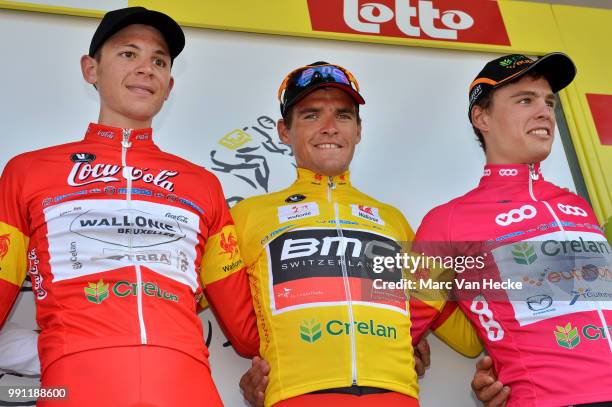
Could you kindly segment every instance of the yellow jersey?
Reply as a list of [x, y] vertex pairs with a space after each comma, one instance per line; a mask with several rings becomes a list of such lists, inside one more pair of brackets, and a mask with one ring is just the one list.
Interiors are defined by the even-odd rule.
[[[237, 204], [231, 211], [236, 225], [240, 251], [247, 266], [260, 337], [260, 353], [269, 363], [271, 368], [265, 400], [266, 407], [285, 399], [315, 391], [356, 385], [380, 388], [418, 397], [417, 377], [414, 366], [409, 303], [403, 291], [376, 290], [375, 281], [400, 281], [402, 272], [374, 271], [373, 263], [376, 256], [390, 256], [402, 250], [401, 243], [413, 240], [414, 233], [403, 215], [395, 208], [375, 200], [351, 186], [348, 173], [333, 177], [322, 176], [299, 167], [297, 180], [289, 188], [270, 194], [249, 198]], [[444, 326], [437, 329], [460, 327], [462, 331], [460, 344], [453, 347], [466, 354], [479, 354], [480, 345], [468, 321], [460, 317], [448, 318]]]

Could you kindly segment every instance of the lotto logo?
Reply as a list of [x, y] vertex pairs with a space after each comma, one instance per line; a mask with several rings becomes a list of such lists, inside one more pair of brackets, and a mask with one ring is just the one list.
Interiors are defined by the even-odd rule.
[[500, 169], [499, 171], [499, 175], [502, 176], [514, 176], [518, 175], [518, 170], [516, 169]]
[[589, 214], [583, 209], [579, 207], [574, 206], [566, 205], [560, 203], [558, 204], [557, 205], [558, 209], [565, 214], [585, 217]]
[[506, 213], [501, 213], [496, 216], [495, 221], [498, 225], [503, 226], [507, 226], [513, 223], [517, 223], [522, 221], [526, 219], [530, 219], [536, 216], [537, 212], [536, 208], [530, 205], [524, 205], [517, 209], [514, 209]]
[[493, 342], [502, 340], [504, 336], [504, 331], [500, 324], [495, 320], [492, 312], [489, 308], [488, 303], [482, 295], [478, 295], [473, 301], [469, 309], [478, 316], [480, 323], [487, 333], [488, 339]]
[[439, 40], [489, 44], [510, 45], [509, 40], [497, 1], [458, 2], [454, 0], [379, 0], [375, 1], [367, 0], [307, 0], [313, 31], [319, 31], [405, 38], [415, 38], [429, 40]]
[[[344, 18], [347, 25], [357, 32], [380, 34], [380, 25], [395, 19], [395, 23], [401, 32], [407, 36], [420, 37], [422, 31], [431, 38], [457, 40], [457, 30], [466, 30], [474, 25], [474, 19], [469, 14], [459, 10], [447, 10], [442, 12], [434, 7], [431, 1], [419, 1], [417, 7], [412, 7], [408, 1], [397, 1], [394, 9], [381, 3], [367, 3], [360, 6], [358, 0], [344, 0]], [[411, 25], [411, 17], [418, 16], [419, 26]], [[438, 19], [447, 28], [437, 28], [433, 22]]]

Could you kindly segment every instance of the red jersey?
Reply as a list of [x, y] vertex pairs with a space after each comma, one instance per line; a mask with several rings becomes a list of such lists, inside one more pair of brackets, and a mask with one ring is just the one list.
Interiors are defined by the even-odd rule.
[[204, 292], [228, 337], [239, 352], [246, 355], [257, 355], [259, 341], [247, 276], [238, 248], [234, 226], [220, 185], [215, 176], [201, 167], [160, 150], [153, 142], [151, 129], [132, 130], [90, 124], [84, 140], [18, 155], [7, 164], [0, 180], [0, 326], [6, 319], [26, 274], [30, 273], [40, 330], [39, 349], [42, 371], [55, 360], [67, 354], [96, 348], [135, 345], [154, 345], [182, 351], [207, 364], [208, 352], [204, 344], [201, 324], [196, 312]]

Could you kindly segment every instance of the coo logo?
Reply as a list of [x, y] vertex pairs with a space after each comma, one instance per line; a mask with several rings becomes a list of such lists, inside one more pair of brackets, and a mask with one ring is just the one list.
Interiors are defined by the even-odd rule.
[[483, 295], [479, 295], [474, 298], [470, 308], [470, 310], [478, 316], [482, 327], [486, 330], [488, 339], [493, 342], [502, 340], [505, 333], [500, 324], [496, 321], [492, 312], [489, 308], [488, 303]]
[[498, 225], [503, 226], [507, 226], [513, 223], [517, 223], [522, 221], [526, 219], [530, 219], [536, 216], [537, 212], [536, 208], [531, 205], [524, 205], [517, 209], [514, 209], [506, 213], [501, 213], [496, 216], [495, 221]]
[[489, 169], [485, 169], [483, 173], [483, 176], [490, 176], [491, 174], [491, 170]]
[[[466, 30], [474, 25], [474, 19], [468, 14], [459, 10], [446, 10], [440, 16], [440, 10], [434, 8], [432, 1], [418, 1], [418, 8], [411, 6], [409, 0], [395, 0], [395, 12], [389, 7], [380, 3], [365, 3], [360, 8], [358, 0], [345, 0], [343, 13], [346, 24], [357, 32], [380, 34], [380, 25], [389, 22], [395, 17], [395, 23], [400, 31], [407, 36], [414, 37], [421, 37], [421, 31], [429, 37], [438, 39], [457, 40], [457, 30]], [[437, 28], [434, 23], [438, 18], [446, 28]], [[411, 17], [418, 17], [418, 25], [411, 25]]]
[[502, 176], [514, 176], [518, 175], [518, 170], [516, 169], [500, 169], [499, 171], [499, 175]]
[[585, 217], [589, 214], [583, 209], [579, 207], [575, 206], [565, 205], [560, 203], [558, 204], [557, 205], [558, 209], [565, 214]]
[[3, 234], [5, 235], [0, 235], [0, 261], [4, 259], [4, 258], [8, 253], [9, 248], [10, 244], [10, 234]]

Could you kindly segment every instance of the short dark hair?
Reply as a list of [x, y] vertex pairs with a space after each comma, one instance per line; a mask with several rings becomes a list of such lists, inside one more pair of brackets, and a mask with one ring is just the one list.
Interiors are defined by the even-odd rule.
[[[293, 116], [294, 106], [296, 105], [292, 105], [287, 108], [287, 109], [283, 118], [285, 125], [288, 129], [291, 128], [293, 120]], [[355, 110], [357, 123], [361, 125], [361, 118], [359, 112], [359, 104], [355, 103], [354, 104]]]
[[[493, 98], [496, 91], [504, 87], [517, 82], [523, 78], [528, 77], [534, 80], [538, 79], [543, 78], [550, 82], [548, 78], [543, 73], [536, 71], [531, 71], [521, 76], [516, 79], [510, 81], [502, 86], [493, 89], [480, 98], [473, 106], [479, 106], [482, 110], [487, 110], [491, 108], [493, 103]], [[486, 143], [484, 138], [481, 132], [477, 127], [472, 124], [472, 127], [475, 134], [478, 142], [483, 151], [486, 152]]]

